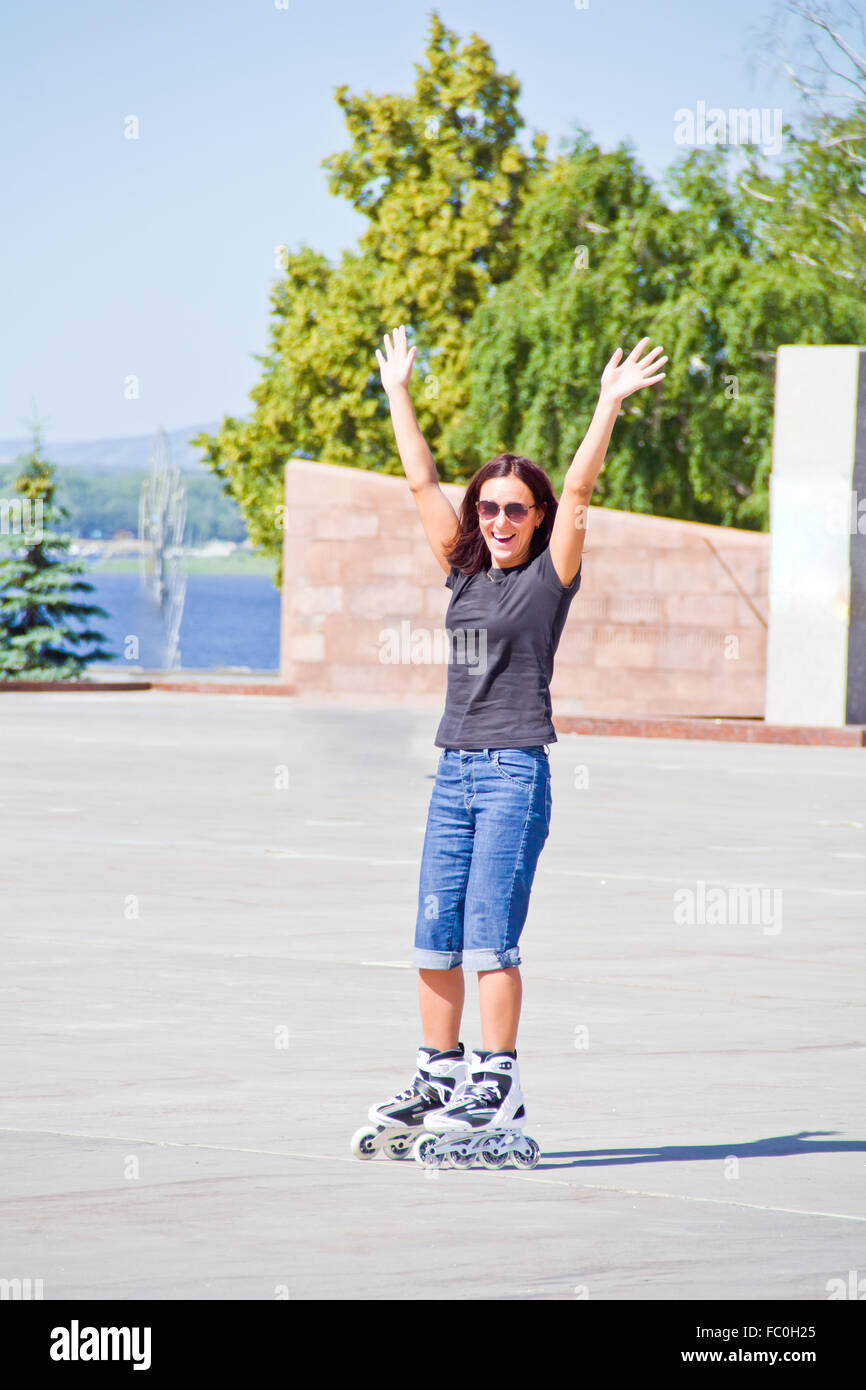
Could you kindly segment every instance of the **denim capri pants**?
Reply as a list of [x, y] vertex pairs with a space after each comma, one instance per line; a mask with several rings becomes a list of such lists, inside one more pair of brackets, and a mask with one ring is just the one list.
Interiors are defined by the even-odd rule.
[[473, 971], [504, 969], [521, 964], [517, 945], [526, 919], [537, 862], [549, 832], [551, 809], [550, 768], [546, 744], [525, 748], [443, 749], [429, 806], [421, 866], [414, 948], [414, 966], [425, 969], [452, 969], [461, 965]]

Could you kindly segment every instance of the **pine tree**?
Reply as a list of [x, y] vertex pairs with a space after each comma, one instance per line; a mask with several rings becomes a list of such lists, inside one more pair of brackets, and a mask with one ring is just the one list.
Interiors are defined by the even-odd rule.
[[[32, 449], [16, 461], [25, 465], [12, 484], [20, 499], [0, 497], [0, 681], [80, 679], [87, 663], [114, 658], [99, 645], [86, 651], [78, 650], [88, 643], [103, 644], [105, 635], [86, 626], [89, 618], [110, 616], [103, 608], [78, 601], [73, 592], [91, 592], [95, 586], [80, 578], [85, 567], [69, 556], [70, 535], [53, 530], [70, 514], [54, 499], [57, 483], [53, 466], [43, 458], [39, 427], [35, 425]], [[83, 632], [70, 627], [72, 621], [85, 624]]]

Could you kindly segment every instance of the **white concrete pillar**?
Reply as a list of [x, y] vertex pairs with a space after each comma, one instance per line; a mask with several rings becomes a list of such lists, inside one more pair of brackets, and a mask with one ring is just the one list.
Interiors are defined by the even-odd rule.
[[781, 346], [777, 354], [770, 512], [771, 536], [766, 702], [765, 715], [767, 723], [837, 726], [866, 723], [866, 348], [854, 346]]

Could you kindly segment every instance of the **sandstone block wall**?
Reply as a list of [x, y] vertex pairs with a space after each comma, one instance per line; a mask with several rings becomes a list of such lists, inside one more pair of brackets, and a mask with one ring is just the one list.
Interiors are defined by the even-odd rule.
[[[580, 591], [574, 601], [559, 646], [551, 692], [555, 712], [617, 716], [650, 715], [763, 716], [766, 666], [769, 535], [595, 508], [590, 509]], [[445, 617], [450, 597], [444, 574], [430, 550], [405, 479], [294, 458], [287, 463], [280, 677], [302, 691], [350, 700], [359, 694], [443, 704], [447, 679]], [[456, 511], [464, 488], [443, 485]]]

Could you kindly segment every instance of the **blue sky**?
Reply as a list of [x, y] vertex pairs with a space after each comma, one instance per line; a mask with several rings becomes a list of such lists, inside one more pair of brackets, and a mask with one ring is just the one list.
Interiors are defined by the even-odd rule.
[[[796, 93], [759, 37], [769, 18], [785, 11], [779, 0], [725, 0], [724, 5], [682, 0], [592, 0], [582, 9], [571, 0], [444, 0], [437, 6], [404, 0], [226, 0], [154, 0], [147, 4], [85, 2], [14, 7], [0, 64], [0, 108], [6, 135], [2, 172], [8, 210], [2, 227], [5, 320], [0, 363], [0, 438], [24, 438], [36, 405], [50, 456], [50, 441], [139, 435], [250, 414], [249, 391], [261, 375], [253, 354], [265, 353], [275, 246], [308, 244], [334, 258], [355, 242], [365, 223], [346, 202], [329, 195], [321, 160], [349, 143], [333, 90], [345, 82], [353, 92], [410, 92], [425, 50], [432, 9], [464, 39], [474, 30], [490, 43], [499, 69], [516, 74], [527, 131], [546, 130], [552, 154], [579, 124], [607, 149], [628, 138], [655, 178], [684, 151], [674, 142], [674, 111], [698, 106], [782, 108], [784, 119], [797, 123]], [[124, 120], [138, 117], [139, 139], [124, 139]], [[125, 399], [124, 381], [138, 377], [139, 399]]]

